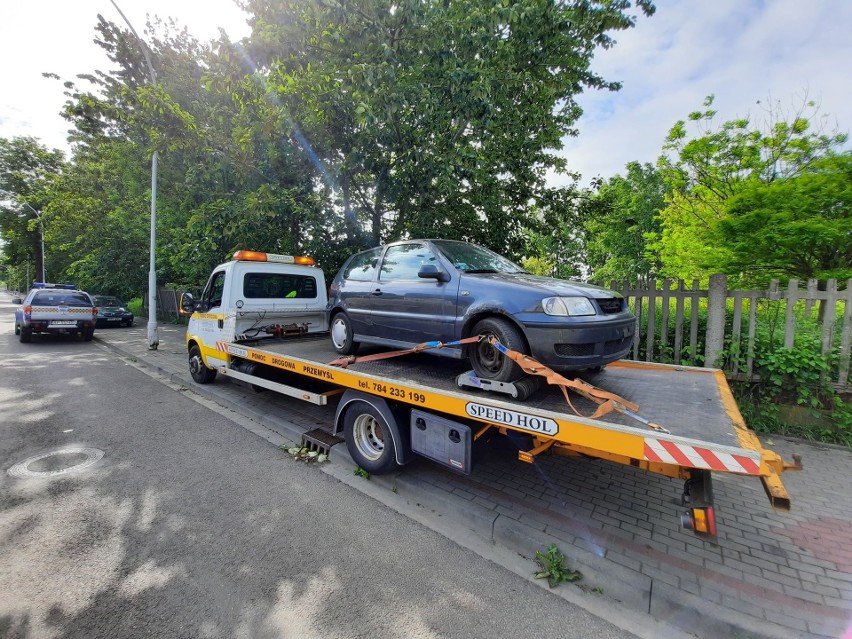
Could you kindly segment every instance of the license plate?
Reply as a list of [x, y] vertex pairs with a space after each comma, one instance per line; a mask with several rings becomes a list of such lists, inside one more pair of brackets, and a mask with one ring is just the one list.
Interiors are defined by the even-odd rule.
[[112, 322], [120, 321], [121, 318], [117, 318], [113, 317], [111, 318], [107, 318], [107, 321]]
[[76, 326], [78, 323], [74, 320], [60, 320], [56, 321], [51, 321], [49, 326]]

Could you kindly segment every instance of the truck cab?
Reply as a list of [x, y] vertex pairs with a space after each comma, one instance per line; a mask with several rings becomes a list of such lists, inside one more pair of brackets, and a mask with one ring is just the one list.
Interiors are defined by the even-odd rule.
[[[208, 377], [211, 382], [216, 369], [228, 364], [228, 356], [220, 346], [222, 344], [328, 331], [327, 306], [327, 289], [323, 272], [315, 266], [313, 258], [240, 250], [234, 254], [233, 259], [214, 268], [198, 301], [187, 293], [182, 296], [181, 305], [182, 312], [190, 315], [186, 337], [193, 376]], [[193, 360], [197, 369], [192, 368]]]

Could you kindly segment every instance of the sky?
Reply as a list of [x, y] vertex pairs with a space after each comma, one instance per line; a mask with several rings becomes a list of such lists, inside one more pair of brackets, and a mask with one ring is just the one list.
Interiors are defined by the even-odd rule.
[[[563, 152], [571, 169], [581, 173], [585, 184], [595, 176], [609, 177], [622, 172], [628, 161], [655, 162], [670, 126], [702, 106], [705, 97], [713, 93], [720, 122], [748, 115], [763, 122], [766, 104], [778, 103], [790, 114], [806, 99], [819, 103], [819, 112], [828, 118], [829, 129], [852, 131], [852, 0], [656, 0], [657, 13], [649, 19], [638, 11], [636, 28], [614, 34], [617, 45], [597, 54], [592, 68], [606, 79], [624, 83], [620, 92], [589, 91], [578, 98], [585, 113], [578, 123], [579, 137], [566, 139]], [[52, 72], [67, 80], [79, 74], [109, 68], [109, 61], [93, 41], [98, 13], [115, 23], [123, 20], [109, 0], [2, 0], [0, 14], [0, 138], [31, 134], [48, 147], [68, 150], [65, 121], [58, 115], [64, 102], [62, 83], [41, 77], [42, 72]], [[228, 0], [115, 0], [141, 36], [148, 14], [174, 18], [200, 40], [213, 39], [222, 27], [233, 40], [248, 34], [244, 15]], [[562, 176], [549, 177], [554, 186], [567, 182]]]

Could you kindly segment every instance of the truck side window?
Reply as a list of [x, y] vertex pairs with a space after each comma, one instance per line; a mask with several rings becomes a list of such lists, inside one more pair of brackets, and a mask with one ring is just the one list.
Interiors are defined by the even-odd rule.
[[206, 309], [222, 306], [222, 301], [224, 289], [225, 275], [224, 270], [213, 274], [202, 296]]

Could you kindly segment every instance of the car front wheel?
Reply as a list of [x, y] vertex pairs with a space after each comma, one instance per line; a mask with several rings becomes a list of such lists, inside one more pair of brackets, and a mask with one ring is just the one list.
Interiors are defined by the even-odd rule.
[[494, 336], [504, 347], [524, 353], [525, 343], [521, 333], [517, 327], [507, 320], [500, 318], [487, 318], [477, 323], [473, 330], [473, 335], [481, 335], [485, 337], [472, 346], [469, 355], [470, 362], [477, 376], [481, 378], [504, 382], [513, 381], [521, 378], [525, 373], [510, 359], [501, 353], [489, 343], [488, 338]]
[[331, 324], [330, 331], [333, 348], [338, 354], [347, 355], [355, 353], [359, 347], [359, 343], [354, 341], [354, 337], [351, 322], [348, 316], [345, 312], [339, 312], [333, 318]]

